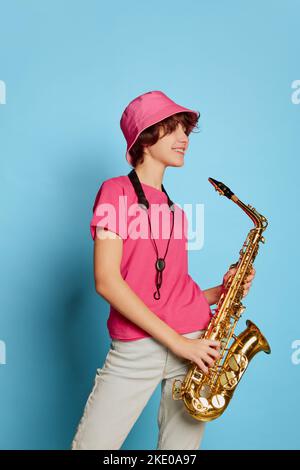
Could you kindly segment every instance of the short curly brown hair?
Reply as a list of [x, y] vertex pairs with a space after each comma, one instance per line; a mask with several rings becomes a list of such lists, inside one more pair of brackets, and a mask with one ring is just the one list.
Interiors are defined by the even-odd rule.
[[181, 112], [170, 116], [159, 122], [147, 128], [142, 131], [137, 140], [130, 150], [129, 152], [131, 156], [131, 165], [135, 168], [139, 163], [143, 163], [144, 159], [144, 146], [150, 146], [155, 144], [159, 140], [159, 136], [160, 128], [163, 128], [165, 132], [160, 138], [164, 137], [164, 136], [173, 132], [177, 127], [181, 123], [187, 135], [189, 135], [197, 125], [200, 117], [200, 113], [198, 111], [198, 117], [194, 114], [187, 112]]

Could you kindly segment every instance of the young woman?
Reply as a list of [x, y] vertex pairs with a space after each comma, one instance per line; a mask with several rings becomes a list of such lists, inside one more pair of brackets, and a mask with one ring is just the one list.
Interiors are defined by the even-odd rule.
[[[163, 185], [163, 178], [166, 167], [183, 167], [190, 134], [197, 125], [200, 113], [178, 105], [161, 91], [152, 91], [136, 97], [124, 110], [120, 124], [127, 142], [126, 160], [134, 168], [126, 175], [116, 176], [103, 182], [96, 196], [90, 228], [94, 244], [94, 274], [96, 291], [110, 303], [110, 313], [107, 324], [111, 340], [110, 349], [102, 368], [97, 369], [93, 388], [89, 396], [71, 446], [72, 450], [83, 449], [119, 449], [156, 388], [161, 383], [161, 399], [157, 419], [159, 431], [157, 449], [199, 449], [204, 430], [204, 423], [196, 420], [189, 415], [182, 402], [172, 399], [172, 385], [175, 379], [184, 379], [192, 360], [206, 373], [219, 356], [219, 341], [201, 339], [211, 318], [210, 306], [218, 302], [224, 282], [235, 270], [230, 270], [224, 275], [222, 284], [203, 291], [188, 273], [187, 238], [187, 219], [183, 210], [174, 204]], [[244, 297], [248, 293], [255, 272], [254, 269], [244, 286]]]

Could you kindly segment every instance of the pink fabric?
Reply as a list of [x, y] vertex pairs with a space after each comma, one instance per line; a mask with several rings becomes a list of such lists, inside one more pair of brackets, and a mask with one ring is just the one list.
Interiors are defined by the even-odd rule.
[[[130, 213], [130, 205], [135, 204], [136, 209], [138, 200], [133, 187], [127, 175], [122, 175], [105, 180], [98, 191], [93, 208], [93, 215], [90, 225], [91, 236], [95, 240], [96, 226], [102, 226], [118, 234], [123, 240], [123, 254], [121, 264], [121, 275], [131, 288], [149, 308], [155, 314], [176, 331], [183, 334], [206, 328], [211, 317], [210, 307], [201, 289], [188, 273], [187, 228], [188, 221], [185, 212], [175, 204], [174, 223], [173, 233], [169, 245], [160, 293], [160, 300], [155, 300], [153, 295], [156, 290], [155, 279], [156, 273], [155, 266], [156, 256], [153, 241], [149, 237], [150, 231], [147, 232], [147, 238], [141, 238], [133, 239], [134, 229], [138, 229], [134, 222], [142, 211], [147, 220], [147, 213], [141, 209]], [[170, 234], [171, 222], [171, 215], [167, 202], [167, 197], [165, 193], [147, 184], [141, 183], [146, 197], [150, 204], [149, 214], [152, 230], [160, 257], [164, 256]], [[130, 321], [110, 305], [110, 313], [107, 323], [109, 333], [112, 338], [126, 341], [149, 337], [148, 333]], [[113, 204], [116, 212], [116, 218], [109, 216], [105, 209], [105, 203]], [[151, 216], [157, 203], [163, 211], [159, 218]], [[162, 231], [162, 217], [169, 218], [170, 224], [165, 230], [165, 235]], [[158, 232], [160, 238], [156, 238]]]

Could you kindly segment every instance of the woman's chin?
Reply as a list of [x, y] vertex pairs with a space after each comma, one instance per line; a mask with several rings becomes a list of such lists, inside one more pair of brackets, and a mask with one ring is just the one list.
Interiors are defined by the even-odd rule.
[[174, 167], [180, 167], [184, 165], [184, 160], [182, 157], [181, 159], [173, 160], [175, 159], [169, 160], [169, 163], [168, 161], [167, 166]]
[[184, 165], [184, 158], [180, 158], [182, 159], [179, 159], [175, 161], [173, 166], [178, 167], [180, 167]]

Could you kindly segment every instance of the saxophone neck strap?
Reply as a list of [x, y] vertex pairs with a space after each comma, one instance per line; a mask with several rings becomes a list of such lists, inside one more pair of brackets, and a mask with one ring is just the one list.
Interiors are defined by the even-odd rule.
[[[127, 177], [128, 176], [134, 188], [136, 194], [138, 198], [138, 204], [142, 206], [145, 206], [148, 210], [149, 208], [149, 203], [146, 197], [140, 181], [136, 172], [134, 168], [128, 173]], [[175, 209], [171, 206], [173, 206], [173, 202], [169, 197], [162, 183], [162, 191], [166, 194], [168, 201], [168, 205], [171, 211]]]
[[[172, 220], [172, 225], [164, 257], [159, 257], [158, 250], [155, 241], [152, 237], [151, 228], [151, 224], [148, 212], [148, 220], [150, 227], [150, 237], [153, 243], [155, 249], [156, 255], [155, 269], [156, 267], [156, 280], [155, 278], [156, 290], [153, 295], [156, 300], [160, 300], [160, 289], [162, 285], [162, 272], [165, 268], [165, 260], [168, 250], [169, 245], [173, 230], [174, 222], [174, 214], [175, 208], [174, 204], [169, 197], [162, 183], [162, 191], [166, 194], [168, 201], [169, 208], [171, 212]], [[135, 169], [133, 169], [127, 174], [133, 186], [138, 198], [138, 204], [144, 209], [148, 211], [149, 207], [149, 203], [144, 193], [142, 186]]]

